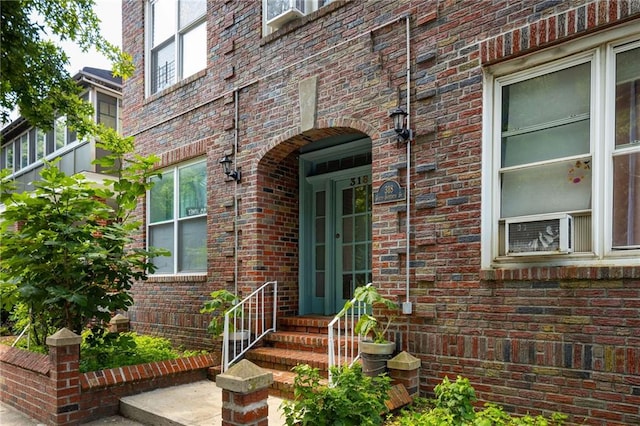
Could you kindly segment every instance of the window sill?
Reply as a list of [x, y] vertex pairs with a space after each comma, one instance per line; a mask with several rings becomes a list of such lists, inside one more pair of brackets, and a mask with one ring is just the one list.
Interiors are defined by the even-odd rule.
[[286, 23], [281, 27], [262, 38], [260, 42], [260, 47], [270, 43], [287, 34], [294, 31], [299, 28], [304, 26], [310, 22], [320, 18], [342, 7], [353, 0], [334, 0], [334, 1], [323, 7], [312, 12], [305, 16]]
[[481, 269], [479, 278], [483, 281], [545, 281], [568, 280], [605, 280], [636, 279], [640, 279], [640, 265], [632, 266], [579, 266], [575, 265], [561, 266], [522, 266], [521, 264], [513, 267], [498, 267], [494, 269]]
[[145, 105], [165, 96], [203, 77], [208, 73], [206, 68], [184, 79], [179, 81], [172, 85], [166, 88], [154, 93], [147, 96], [144, 102]]
[[149, 275], [146, 282], [150, 283], [185, 282], [204, 282], [207, 280], [207, 276], [205, 273], [199, 274], [193, 273], [195, 274], [187, 274], [165, 275]]

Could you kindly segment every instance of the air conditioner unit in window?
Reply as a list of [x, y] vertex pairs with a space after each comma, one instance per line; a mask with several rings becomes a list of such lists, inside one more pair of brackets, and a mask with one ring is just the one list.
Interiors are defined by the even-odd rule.
[[505, 220], [505, 240], [506, 248], [505, 253], [510, 256], [565, 254], [573, 252], [574, 238], [574, 229], [572, 216], [565, 214], [532, 218], [513, 218]]
[[306, 14], [305, 0], [267, 0], [267, 24], [274, 29], [278, 29], [285, 23], [303, 16]]

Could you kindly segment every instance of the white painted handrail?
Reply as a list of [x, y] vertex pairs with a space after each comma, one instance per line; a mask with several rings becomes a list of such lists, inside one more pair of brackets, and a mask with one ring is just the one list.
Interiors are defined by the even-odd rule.
[[[361, 315], [367, 312], [370, 307], [358, 302], [354, 299], [346, 303], [344, 308], [340, 311], [328, 325], [328, 353], [329, 383], [332, 383], [332, 367], [344, 364], [352, 365], [360, 358], [359, 346], [360, 336], [355, 335], [355, 327]], [[367, 287], [373, 285], [370, 282]]]
[[243, 356], [245, 352], [253, 346], [268, 333], [276, 330], [277, 296], [277, 281], [271, 281], [264, 284], [225, 313], [222, 352], [222, 359], [221, 368], [224, 373], [231, 364]]

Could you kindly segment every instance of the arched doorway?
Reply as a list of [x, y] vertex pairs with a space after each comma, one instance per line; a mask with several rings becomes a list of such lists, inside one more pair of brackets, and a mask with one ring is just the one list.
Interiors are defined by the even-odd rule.
[[340, 310], [346, 301], [352, 298], [354, 288], [363, 285], [372, 280], [372, 216], [371, 139], [362, 133], [356, 131], [320, 139], [299, 149], [299, 176], [300, 223], [299, 258], [299, 314], [333, 315]]

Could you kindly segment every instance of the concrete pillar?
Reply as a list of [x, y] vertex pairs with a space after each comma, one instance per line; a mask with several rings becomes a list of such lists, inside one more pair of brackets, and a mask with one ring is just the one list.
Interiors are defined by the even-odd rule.
[[414, 357], [405, 351], [403, 351], [393, 358], [387, 361], [387, 367], [389, 371], [389, 375], [392, 380], [392, 384], [402, 384], [406, 388], [409, 395], [413, 398], [419, 395], [419, 374], [421, 363], [420, 359]]
[[50, 377], [56, 411], [51, 414], [51, 423], [55, 425], [74, 425], [80, 423], [80, 399], [81, 395], [79, 365], [81, 337], [66, 328], [63, 328], [54, 334], [46, 338], [46, 343], [49, 347]]
[[109, 323], [109, 331], [113, 333], [121, 333], [130, 331], [130, 324], [129, 319], [125, 317], [121, 314], [117, 314], [112, 317]]
[[241, 425], [268, 426], [268, 389], [273, 381], [273, 376], [271, 372], [267, 372], [258, 366], [247, 360], [242, 360], [232, 366], [224, 373], [216, 376], [216, 385], [222, 389], [222, 426], [237, 426]]

